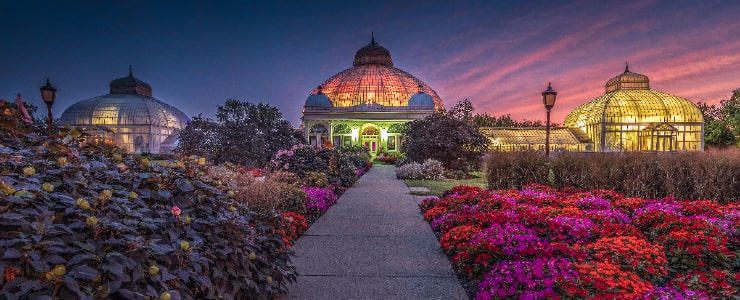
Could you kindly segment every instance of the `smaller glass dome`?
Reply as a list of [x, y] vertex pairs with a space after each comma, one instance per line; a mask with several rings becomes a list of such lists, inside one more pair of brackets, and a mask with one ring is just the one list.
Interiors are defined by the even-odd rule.
[[421, 107], [421, 106], [428, 107], [433, 107], [435, 104], [433, 98], [429, 95], [421, 91], [415, 94], [409, 99], [408, 106], [412, 106]]
[[322, 91], [322, 86], [318, 86], [317, 91], [317, 93], [313, 94], [311, 94], [307, 99], [305, 105], [307, 107], [332, 107], [332, 105], [331, 101]]

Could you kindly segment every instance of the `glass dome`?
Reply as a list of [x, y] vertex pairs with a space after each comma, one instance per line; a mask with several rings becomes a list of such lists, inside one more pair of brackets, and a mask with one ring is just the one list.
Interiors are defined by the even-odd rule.
[[115, 133], [115, 142], [121, 147], [133, 153], [149, 152], [154, 153], [160, 153], [164, 151], [160, 147], [165, 140], [172, 135], [177, 135], [187, 124], [188, 118], [182, 111], [151, 96], [151, 86], [136, 78], [130, 73], [128, 77], [113, 80], [110, 85], [110, 93], [105, 95], [77, 102], [65, 110], [60, 117], [60, 124], [89, 129], [101, 126], [109, 129]]
[[[408, 106], [409, 99], [419, 91], [419, 85], [422, 91], [432, 97], [436, 109], [444, 109], [443, 102], [436, 92], [423, 82], [412, 75], [400, 69], [394, 67], [390, 52], [385, 48], [376, 43], [374, 37], [369, 44], [358, 50], [352, 67], [333, 76], [321, 84], [323, 94], [329, 97], [334, 107], [349, 107], [361, 105], [373, 105], [378, 104], [384, 106], [401, 107]], [[312, 95], [318, 93], [318, 89], [314, 89], [311, 93]]]
[[[598, 149], [602, 151], [656, 151], [703, 150], [703, 115], [693, 102], [683, 98], [649, 89], [649, 80], [647, 76], [631, 72], [627, 68], [625, 72], [607, 81], [605, 94], [576, 108], [566, 118], [563, 125], [567, 127], [580, 128], [593, 139]], [[666, 132], [665, 128], [673, 128]]]

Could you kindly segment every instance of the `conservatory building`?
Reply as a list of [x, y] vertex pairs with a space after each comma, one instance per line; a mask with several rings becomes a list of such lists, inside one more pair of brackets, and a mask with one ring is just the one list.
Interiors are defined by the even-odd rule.
[[609, 80], [605, 86], [605, 94], [576, 108], [566, 118], [563, 124], [566, 127], [579, 129], [593, 141], [595, 151], [702, 151], [704, 143], [703, 138], [703, 115], [696, 105], [687, 99], [650, 89], [649, 80], [647, 76], [629, 71], [628, 65], [623, 73]]
[[110, 93], [75, 103], [65, 110], [60, 117], [60, 124], [79, 128], [88, 133], [93, 142], [113, 142], [130, 153], [170, 153], [177, 144], [179, 131], [185, 127], [188, 120], [187, 116], [180, 110], [170, 105], [152, 97], [152, 89], [150, 85], [134, 77], [130, 69], [129, 76], [113, 80], [110, 84]]
[[378, 44], [373, 37], [370, 43], [357, 51], [355, 55], [353, 66], [329, 78], [310, 93], [303, 108], [302, 120], [304, 133], [310, 144], [330, 146], [361, 145], [370, 150], [373, 155], [383, 151], [393, 152], [398, 151], [403, 137], [401, 132], [404, 123], [422, 118], [444, 108], [442, 101], [435, 91], [423, 82], [410, 74], [394, 66], [390, 52]]

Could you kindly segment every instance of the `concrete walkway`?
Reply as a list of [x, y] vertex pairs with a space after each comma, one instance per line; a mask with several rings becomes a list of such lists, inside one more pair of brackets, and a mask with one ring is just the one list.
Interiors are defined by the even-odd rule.
[[424, 220], [417, 205], [418, 197], [412, 196], [403, 181], [395, 178], [395, 166], [376, 165], [351, 188], [298, 240], [292, 248], [296, 255], [293, 260], [299, 275], [295, 284], [289, 286], [289, 293], [277, 299], [468, 299], [430, 227]]

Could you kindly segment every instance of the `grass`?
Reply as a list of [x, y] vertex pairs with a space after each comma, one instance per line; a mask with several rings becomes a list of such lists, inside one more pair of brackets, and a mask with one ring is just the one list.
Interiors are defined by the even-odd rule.
[[412, 192], [413, 195], [426, 196], [441, 196], [446, 191], [457, 185], [465, 185], [478, 186], [483, 188], [487, 188], [486, 178], [480, 174], [473, 174], [477, 177], [469, 179], [462, 179], [458, 180], [454, 179], [434, 180], [405, 180], [406, 185], [409, 187], [426, 187], [431, 191], [427, 192]]

